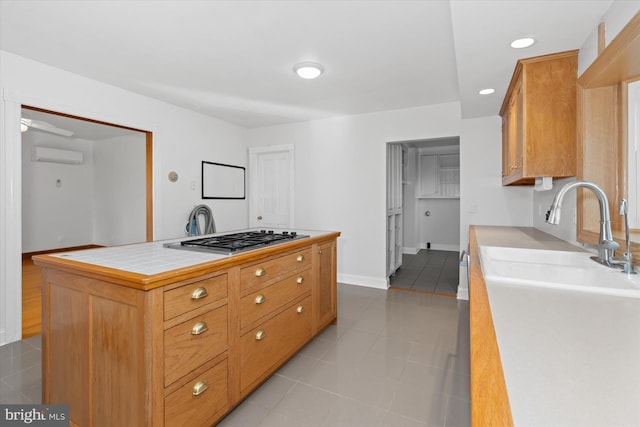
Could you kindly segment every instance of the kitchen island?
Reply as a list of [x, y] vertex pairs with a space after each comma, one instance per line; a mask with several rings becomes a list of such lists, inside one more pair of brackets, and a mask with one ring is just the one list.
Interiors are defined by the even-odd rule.
[[70, 404], [70, 426], [128, 425], [143, 426], [208, 426], [219, 420], [324, 328], [336, 320], [336, 240], [340, 233], [298, 230], [309, 237], [232, 255], [177, 250], [164, 247], [162, 241], [34, 257], [34, 262], [43, 268], [43, 403]]
[[[535, 229], [514, 227], [475, 227], [470, 230], [470, 259], [471, 378], [472, 425], [519, 426], [633, 426], [640, 425], [640, 410], [637, 404], [640, 397], [640, 299], [636, 298], [526, 285], [485, 279], [480, 253], [481, 247], [524, 248], [557, 251], [585, 252], [580, 248]], [[611, 277], [625, 279], [621, 272], [605, 270]]]

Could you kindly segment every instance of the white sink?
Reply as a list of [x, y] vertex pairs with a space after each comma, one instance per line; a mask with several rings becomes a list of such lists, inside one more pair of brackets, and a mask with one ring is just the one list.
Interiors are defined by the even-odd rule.
[[600, 265], [590, 259], [591, 254], [586, 252], [559, 251], [488, 246], [480, 246], [481, 263], [486, 282], [494, 281], [505, 282], [517, 285], [525, 285], [622, 296], [640, 298], [640, 275], [630, 275], [622, 273], [620, 269], [615, 269]]

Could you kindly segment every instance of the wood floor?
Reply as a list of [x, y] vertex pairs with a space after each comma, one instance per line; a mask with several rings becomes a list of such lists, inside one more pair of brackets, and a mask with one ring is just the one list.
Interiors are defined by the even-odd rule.
[[41, 286], [42, 275], [41, 274], [41, 267], [35, 265], [31, 259], [32, 255], [66, 251], [96, 248], [101, 247], [97, 245], [86, 245], [74, 247], [29, 253], [22, 254], [22, 339], [41, 334], [42, 293]]
[[41, 280], [41, 268], [33, 263], [29, 256], [24, 256], [22, 263], [22, 335], [23, 339], [36, 335], [41, 334], [41, 307], [42, 303]]

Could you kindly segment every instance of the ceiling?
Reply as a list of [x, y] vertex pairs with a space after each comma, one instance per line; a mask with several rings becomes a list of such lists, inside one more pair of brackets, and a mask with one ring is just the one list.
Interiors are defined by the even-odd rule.
[[[517, 59], [579, 48], [596, 27], [614, 0], [391, 0], [179, 1], [118, 1], [0, 0], [0, 49], [249, 128], [331, 117], [460, 101], [463, 118], [497, 115]], [[309, 61], [321, 63], [326, 72], [313, 81], [300, 79], [293, 72], [294, 64]], [[538, 41], [531, 49], [513, 50], [508, 43], [521, 36], [534, 36]], [[497, 89], [493, 95], [480, 96], [477, 91], [488, 86]]]

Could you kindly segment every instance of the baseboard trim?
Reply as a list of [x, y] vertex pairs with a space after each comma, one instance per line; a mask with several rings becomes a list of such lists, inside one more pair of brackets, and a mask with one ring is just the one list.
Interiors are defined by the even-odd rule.
[[[445, 251], [460, 252], [459, 249], [459, 245], [451, 244], [441, 244], [431, 243], [431, 245], [430, 249], [433, 250], [440, 250]], [[427, 249], [425, 244], [420, 243], [420, 248], [422, 249]]]
[[387, 290], [389, 285], [388, 284], [388, 279], [381, 279], [369, 276], [364, 276], [345, 274], [337, 274], [337, 281], [340, 283], [374, 288]]
[[420, 248], [410, 247], [403, 247], [403, 254], [406, 254], [415, 255], [419, 252]]

